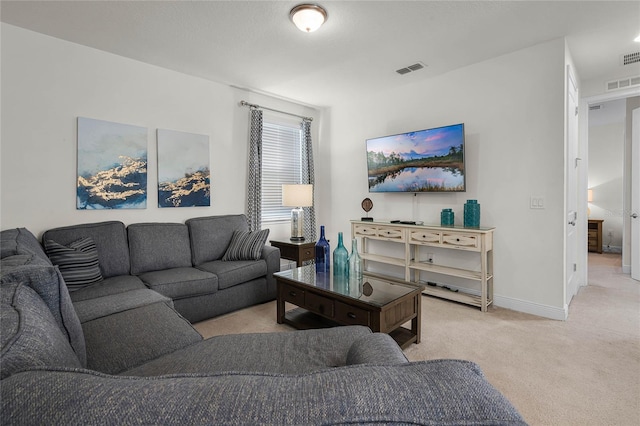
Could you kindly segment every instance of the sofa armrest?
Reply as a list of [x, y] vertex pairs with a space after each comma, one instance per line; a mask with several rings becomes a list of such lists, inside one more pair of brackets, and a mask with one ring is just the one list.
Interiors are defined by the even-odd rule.
[[385, 333], [374, 333], [364, 336], [356, 340], [351, 346], [347, 354], [346, 365], [362, 364], [401, 364], [409, 362], [401, 349], [391, 336]]
[[0, 389], [0, 408], [4, 424], [160, 424], [171, 425], [220, 424], [257, 424], [302, 425], [325, 424], [421, 424], [526, 425], [521, 416], [505, 397], [486, 380], [478, 367], [469, 361], [439, 360], [395, 365], [365, 365], [341, 367], [298, 375], [233, 373], [160, 376], [150, 378], [109, 376], [84, 370], [30, 371], [16, 374], [2, 381]]
[[280, 271], [280, 249], [266, 244], [263, 248], [261, 258], [265, 260], [267, 265], [267, 286], [269, 294], [273, 294], [274, 298], [276, 294], [276, 283], [273, 274]]

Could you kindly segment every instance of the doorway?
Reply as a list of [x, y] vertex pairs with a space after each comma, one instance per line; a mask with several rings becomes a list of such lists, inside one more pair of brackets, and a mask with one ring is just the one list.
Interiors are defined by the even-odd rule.
[[[589, 102], [588, 125], [588, 206], [589, 218], [592, 222], [601, 220], [601, 251], [609, 256], [619, 256], [623, 272], [627, 274], [631, 273], [631, 234], [630, 230], [631, 186], [631, 110], [640, 105], [640, 96], [619, 96], [621, 97]], [[593, 260], [593, 253], [589, 253], [589, 258]], [[598, 227], [594, 223], [593, 230]]]

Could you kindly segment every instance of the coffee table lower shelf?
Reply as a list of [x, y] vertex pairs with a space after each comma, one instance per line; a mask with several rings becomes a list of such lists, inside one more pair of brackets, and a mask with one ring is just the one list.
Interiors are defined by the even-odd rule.
[[[343, 325], [302, 308], [298, 307], [285, 312], [284, 318], [282, 322], [289, 325], [302, 330], [334, 327]], [[403, 350], [413, 343], [418, 343], [417, 335], [410, 330], [404, 327], [400, 327], [388, 333]]]

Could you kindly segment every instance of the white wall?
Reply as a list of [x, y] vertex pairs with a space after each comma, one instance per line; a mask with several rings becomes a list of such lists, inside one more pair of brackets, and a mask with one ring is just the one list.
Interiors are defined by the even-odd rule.
[[[359, 202], [367, 196], [375, 202], [371, 215], [376, 218], [409, 218], [437, 224], [441, 208], [453, 207], [459, 225], [465, 199], [476, 198], [482, 206], [482, 226], [495, 226], [495, 304], [554, 318], [564, 318], [563, 301], [564, 40], [555, 40], [395, 90], [352, 100], [341, 99], [324, 112], [167, 70], [7, 25], [2, 23], [2, 62], [1, 229], [24, 226], [38, 234], [52, 227], [105, 220], [120, 220], [127, 223], [147, 221], [180, 221], [196, 216], [244, 212], [245, 208], [247, 125], [248, 109], [237, 106], [240, 99], [314, 117], [318, 225], [327, 225], [328, 236], [334, 240], [338, 231], [344, 231], [346, 240], [350, 235], [350, 220], [363, 215]], [[467, 135], [467, 192], [459, 194], [386, 195], [367, 193], [365, 138], [464, 121]], [[76, 155], [76, 118], [80, 116], [143, 126], [149, 128], [149, 187], [147, 210], [77, 211], [75, 205]], [[208, 208], [157, 209], [155, 132], [157, 127], [209, 135], [211, 144], [212, 206]], [[546, 209], [529, 210], [530, 196], [545, 197]], [[289, 231], [287, 224], [272, 230], [272, 237], [285, 239]]]
[[[168, 70], [39, 34], [2, 23], [2, 87], [1, 198], [0, 217], [2, 229], [25, 226], [37, 235], [50, 228], [72, 224], [108, 220], [119, 220], [125, 223], [166, 221], [181, 222], [190, 217], [209, 215], [244, 213], [246, 202], [248, 108], [237, 105], [242, 100], [317, 118], [320, 113], [313, 109]], [[79, 116], [142, 126], [148, 128], [148, 196], [146, 209], [89, 211], [76, 209], [75, 189], [76, 181], [76, 121]], [[159, 128], [209, 135], [211, 159], [211, 207], [175, 208], [157, 208], [157, 171], [156, 132]], [[284, 238], [289, 236], [289, 225], [271, 227], [271, 238]], [[317, 141], [317, 123], [316, 119], [312, 127]]]
[[[332, 106], [330, 113], [330, 149], [325, 150], [320, 161], [329, 164], [331, 214], [327, 231], [333, 239], [339, 230], [350, 236], [350, 220], [361, 218], [360, 200], [370, 196], [374, 204], [371, 214], [374, 218], [422, 220], [426, 223], [438, 223], [441, 208], [452, 207], [456, 214], [456, 224], [461, 224], [463, 203], [468, 199], [477, 199], [481, 206], [481, 226], [495, 226], [495, 292], [497, 305], [556, 318], [564, 318], [563, 248], [564, 200], [564, 107], [565, 40], [559, 39], [474, 65], [394, 91], [351, 100], [341, 100]], [[465, 122], [467, 193], [453, 194], [368, 194], [364, 140], [372, 137], [450, 124]], [[545, 210], [529, 209], [531, 196], [545, 197]]]

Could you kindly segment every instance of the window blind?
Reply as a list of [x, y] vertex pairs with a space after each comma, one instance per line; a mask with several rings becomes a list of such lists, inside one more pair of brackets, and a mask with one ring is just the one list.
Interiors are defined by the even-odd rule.
[[301, 182], [302, 131], [299, 125], [278, 123], [265, 118], [263, 122], [262, 147], [262, 222], [272, 222], [290, 220], [292, 207], [282, 207], [282, 184], [297, 184]]

